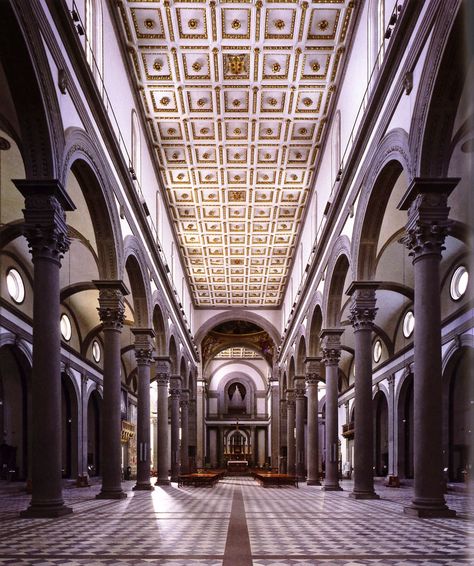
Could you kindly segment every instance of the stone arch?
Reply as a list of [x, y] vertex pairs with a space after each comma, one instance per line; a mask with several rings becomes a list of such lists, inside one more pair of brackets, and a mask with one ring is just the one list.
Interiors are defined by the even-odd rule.
[[254, 323], [266, 331], [273, 340], [275, 347], [280, 341], [280, 335], [275, 326], [262, 316], [244, 309], [233, 309], [233, 310], [218, 314], [202, 324], [195, 334], [195, 340], [197, 345], [199, 346], [206, 335], [212, 328], [224, 322], [232, 320], [242, 320]]
[[218, 392], [219, 392], [219, 399], [222, 404], [222, 411], [225, 413], [229, 413], [230, 399], [230, 394], [229, 390], [233, 384], [240, 384], [246, 389], [244, 399], [246, 414], [251, 415], [255, 414], [256, 410], [256, 387], [252, 378], [241, 372], [237, 371], [238, 372], [232, 372], [220, 381]]
[[344, 294], [344, 283], [351, 264], [350, 247], [349, 239], [345, 236], [340, 236], [336, 241], [331, 251], [330, 255], [331, 259], [327, 269], [326, 276], [327, 284], [325, 285], [323, 301], [323, 317], [328, 328], [337, 328], [341, 326], [340, 316], [342, 304], [342, 298]]
[[298, 344], [297, 350], [296, 367], [296, 371], [298, 376], [305, 376], [305, 360], [308, 354], [307, 349], [306, 340], [304, 334], [301, 334]]
[[150, 288], [146, 271], [146, 260], [137, 240], [134, 236], [128, 235], [124, 241], [124, 252], [125, 268], [129, 277], [134, 306], [135, 324], [137, 327], [146, 328], [150, 327], [151, 298], [150, 293]]
[[152, 299], [153, 306], [152, 317], [152, 324], [156, 334], [155, 341], [158, 355], [163, 356], [167, 355], [168, 333], [168, 326], [165, 317], [166, 309], [157, 291], [154, 292]]
[[41, 178], [46, 179], [55, 179], [59, 177], [60, 157], [64, 143], [64, 136], [59, 105], [56, 95], [56, 87], [49, 71], [49, 64], [40, 32], [30, 3], [21, 4], [21, 7], [9, 2], [0, 2], [0, 20], [2, 24], [2, 32], [0, 36], [0, 59], [6, 75], [20, 129], [15, 138], [21, 140], [19, 144], [25, 168], [27, 179]]
[[186, 360], [184, 356], [182, 356], [180, 362], [179, 369], [180, 367], [179, 373], [181, 377], [181, 386], [184, 390], [188, 388], [188, 380], [187, 367]]
[[395, 393], [395, 400], [394, 404], [396, 413], [396, 420], [398, 443], [397, 441], [398, 457], [398, 476], [406, 478], [413, 478], [414, 474], [414, 393], [413, 371], [411, 367], [407, 367], [403, 373]]
[[308, 322], [306, 334], [308, 341], [308, 352], [310, 356], [319, 356], [321, 352], [320, 343], [320, 333], [323, 327], [322, 304], [322, 295], [318, 292], [316, 302], [308, 317]]
[[466, 27], [469, 20], [467, 12], [467, 2], [453, 2], [448, 4], [447, 9], [439, 10], [434, 26], [431, 41], [425, 58], [426, 63], [421, 75], [419, 88], [414, 106], [414, 112], [410, 127], [409, 145], [417, 175], [429, 177], [446, 176], [451, 154], [451, 136], [458, 105], [452, 101], [459, 100], [463, 88], [465, 56], [465, 44]]
[[114, 197], [113, 173], [90, 138], [85, 131], [75, 127], [66, 129], [66, 141], [61, 176], [61, 181], [65, 184], [70, 171], [74, 174], [84, 195], [92, 222], [98, 248], [99, 262], [99, 274], [102, 279], [119, 279], [123, 270], [123, 251], [121, 229]]
[[168, 351], [168, 355], [171, 361], [171, 375], [177, 375], [179, 370], [178, 359], [178, 350], [175, 338], [172, 334], [169, 340]]
[[374, 473], [378, 476], [386, 476], [388, 471], [388, 462], [389, 452], [388, 445], [389, 441], [388, 430], [389, 406], [389, 401], [387, 392], [384, 387], [379, 386], [373, 397], [374, 442]]
[[73, 375], [68, 367], [64, 366], [61, 372], [61, 437], [62, 461], [63, 477], [70, 478], [78, 477], [78, 441], [79, 419], [79, 409], [80, 393]]
[[295, 359], [294, 355], [292, 355], [288, 366], [288, 388], [293, 388], [294, 386], [294, 380], [296, 373], [296, 366]]
[[404, 130], [397, 128], [388, 133], [377, 147], [377, 150], [368, 163], [362, 181], [362, 187], [355, 218], [351, 250], [353, 279], [369, 281], [375, 278], [377, 243], [383, 219], [383, 214], [374, 214], [374, 210], [385, 211], [388, 202], [391, 194], [391, 189], [402, 172], [405, 172], [408, 182], [412, 177], [412, 167], [407, 134]]

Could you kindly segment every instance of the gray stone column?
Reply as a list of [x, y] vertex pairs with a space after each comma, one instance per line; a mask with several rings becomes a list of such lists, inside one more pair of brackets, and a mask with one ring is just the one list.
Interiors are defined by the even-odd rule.
[[102, 467], [102, 486], [101, 491], [96, 497], [100, 499], [120, 499], [126, 497], [121, 485], [121, 359], [121, 351], [120, 340], [125, 311], [124, 296], [128, 294], [128, 290], [122, 281], [111, 280], [93, 281], [99, 292], [99, 306], [98, 310], [104, 337], [103, 392], [102, 425], [103, 450]]
[[444, 495], [442, 448], [442, 395], [440, 277], [439, 266], [449, 225], [447, 198], [460, 179], [421, 179], [415, 178], [398, 206], [402, 210], [408, 210], [407, 234], [403, 241], [413, 258], [414, 278], [414, 313], [415, 317], [414, 344], [414, 498], [411, 505], [405, 508], [405, 513], [421, 517], [439, 517], [454, 516], [456, 512], [447, 508]]
[[306, 379], [308, 403], [307, 428], [307, 460], [308, 464], [307, 477], [307, 485], [321, 485], [319, 467], [319, 423], [318, 414], [319, 410], [318, 393], [318, 384], [321, 379], [320, 370], [321, 357], [314, 357], [305, 359], [306, 367]]
[[156, 362], [157, 398], [158, 396], [157, 419], [158, 426], [157, 437], [157, 479], [155, 485], [169, 485], [169, 453], [168, 430], [168, 388], [170, 376], [170, 359], [166, 357], [156, 357]]
[[138, 369], [138, 396], [137, 419], [137, 481], [134, 490], [152, 490], [154, 489], [150, 482], [150, 419], [151, 415], [150, 406], [150, 366], [152, 362], [153, 345], [152, 340], [156, 334], [153, 329], [137, 329], [131, 329], [135, 337], [135, 353]]
[[24, 517], [55, 517], [71, 513], [72, 509], [64, 505], [62, 494], [61, 459], [61, 391], [60, 289], [59, 272], [63, 255], [69, 248], [65, 211], [74, 210], [74, 205], [58, 180], [38, 181], [16, 180], [15, 184], [25, 199], [23, 233], [28, 241], [33, 263], [33, 356], [32, 379], [32, 458], [31, 466], [32, 498], [29, 507], [20, 514]]
[[87, 396], [88, 382], [89, 380], [86, 374], [81, 374], [81, 392], [79, 402], [80, 409], [79, 412], [78, 432], [79, 430], [78, 441], [78, 473], [76, 483], [76, 487], [89, 487], [89, 481], [87, 462], [87, 457], [88, 451], [87, 447], [88, 437], [88, 400]]
[[373, 468], [374, 462], [374, 438], [372, 388], [372, 341], [373, 321], [377, 312], [375, 291], [378, 287], [378, 283], [370, 281], [368, 282], [353, 282], [347, 291], [352, 298], [349, 318], [353, 326], [355, 345], [355, 392], [354, 401], [355, 405], [354, 414], [354, 487], [350, 497], [357, 499], [375, 499], [379, 497], [374, 490]]
[[287, 473], [287, 404], [285, 392], [283, 392], [280, 401], [280, 406], [279, 417], [280, 421], [279, 432], [279, 451], [280, 457], [278, 465], [280, 473]]
[[180, 418], [180, 407], [181, 385], [181, 375], [172, 375], [170, 381], [171, 414], [171, 482], [178, 482], [179, 470], [179, 440]]
[[397, 421], [395, 399], [395, 375], [390, 375], [387, 379], [389, 392], [388, 401], [388, 450], [389, 454], [388, 469], [388, 476], [397, 476], [398, 474], [397, 468], [398, 456], [398, 444]]
[[338, 474], [338, 375], [341, 346], [340, 338], [344, 330], [334, 329], [323, 329], [321, 334], [323, 361], [326, 367], [326, 411], [325, 428], [326, 444], [325, 477], [323, 490], [328, 491], [338, 491], [343, 489], [339, 486]]
[[305, 378], [302, 376], [295, 376], [294, 382], [295, 386], [295, 401], [296, 423], [296, 474], [300, 482], [306, 480], [305, 471], [305, 438], [304, 434], [305, 412]]
[[183, 389], [181, 393], [180, 401], [181, 413], [181, 468], [180, 466], [181, 473], [189, 473], [189, 402], [189, 390]]
[[255, 468], [258, 462], [257, 453], [257, 440], [256, 427], [251, 425], [250, 430], [250, 442], [251, 446], [249, 448], [249, 452], [251, 449], [251, 454], [250, 465]]
[[206, 384], [198, 375], [197, 382], [196, 416], [196, 464], [197, 468], [201, 468], [204, 466], [206, 450], [205, 434], [206, 432], [204, 424], [206, 415], [205, 405], [206, 401]]
[[279, 384], [277, 378], [270, 380], [269, 386], [270, 390], [270, 404], [271, 410], [270, 435], [271, 442], [270, 446], [271, 466], [274, 469], [278, 468], [279, 464], [279, 438], [280, 418], [279, 411], [280, 403]]
[[287, 392], [287, 459], [287, 473], [290, 475], [295, 475], [296, 471], [295, 466], [296, 461], [295, 430], [295, 395], [294, 391], [288, 389]]

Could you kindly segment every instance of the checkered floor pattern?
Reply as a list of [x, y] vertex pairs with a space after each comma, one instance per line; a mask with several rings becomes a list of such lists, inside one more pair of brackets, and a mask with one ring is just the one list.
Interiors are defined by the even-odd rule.
[[23, 519], [17, 514], [28, 506], [29, 501], [20, 484], [0, 482], [0, 565], [73, 566], [115, 565], [134, 566], [145, 564], [174, 566], [219, 565], [223, 563], [233, 497], [237, 489], [243, 493], [246, 520], [254, 566], [323, 565], [330, 566], [389, 566], [428, 565], [453, 566], [474, 564], [474, 506], [465, 494], [452, 493], [447, 496], [449, 506], [458, 512], [456, 519], [417, 519], [403, 515], [403, 506], [412, 499], [411, 487], [392, 489], [377, 485], [381, 499], [376, 501], [354, 501], [347, 496], [352, 486], [350, 482], [343, 482], [344, 492], [324, 492], [318, 487], [309, 487], [302, 483], [299, 489], [288, 487], [263, 489], [252, 478], [226, 478], [213, 488], [177, 488], [176, 484], [156, 488], [154, 492], [132, 492], [133, 482], [123, 482], [128, 498], [118, 501], [95, 500], [100, 486], [95, 484], [89, 488], [73, 488], [68, 484], [64, 490], [66, 504], [73, 507], [74, 514], [56, 519]]

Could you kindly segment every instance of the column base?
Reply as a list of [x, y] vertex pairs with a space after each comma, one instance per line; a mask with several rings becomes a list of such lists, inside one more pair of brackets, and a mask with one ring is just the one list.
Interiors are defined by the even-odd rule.
[[55, 518], [59, 517], [73, 513], [73, 509], [64, 505], [52, 506], [41, 506], [31, 505], [25, 510], [20, 512], [20, 517], [25, 518]]
[[96, 495], [96, 499], [118, 500], [127, 498], [127, 494], [125, 492], [121, 491], [101, 491], [100, 493]]
[[307, 483], [308, 486], [320, 486], [323, 484], [318, 480], [308, 479], [306, 483]]
[[452, 518], [456, 516], [456, 511], [448, 508], [447, 506], [442, 504], [438, 506], [433, 505], [431, 506], [425, 506], [414, 503], [412, 505], [404, 507], [404, 514], [414, 517], [425, 518]]
[[365, 500], [376, 499], [380, 499], [380, 496], [374, 492], [352, 492], [349, 494], [349, 498], [357, 500]]
[[338, 485], [323, 485], [322, 491], [343, 491], [342, 487], [341, 487]]
[[89, 479], [88, 475], [79, 475], [76, 480], [76, 487], [90, 487]]
[[170, 482], [177, 483], [179, 478], [177, 477], [179, 476], [171, 476], [170, 478]]
[[170, 483], [169, 479], [157, 479], [155, 483], [155, 486], [160, 485], [170, 485]]
[[138, 483], [131, 489], [134, 491], [152, 491], [154, 490], [154, 486], [149, 483]]
[[306, 482], [306, 476], [302, 475], [304, 476], [297, 476], [297, 481], [300, 482]]

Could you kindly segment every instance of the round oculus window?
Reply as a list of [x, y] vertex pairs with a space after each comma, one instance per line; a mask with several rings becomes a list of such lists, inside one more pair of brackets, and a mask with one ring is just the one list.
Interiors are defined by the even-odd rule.
[[23, 302], [25, 295], [25, 289], [23, 280], [19, 272], [15, 268], [11, 268], [7, 271], [6, 280], [8, 292], [13, 301], [19, 304]]
[[62, 314], [60, 320], [60, 328], [62, 337], [67, 341], [69, 341], [72, 335], [72, 330], [71, 323], [69, 318], [66, 314]]
[[453, 300], [459, 300], [465, 293], [467, 289], [469, 280], [469, 274], [465, 266], [461, 265], [454, 272], [451, 279], [450, 288], [450, 295]]
[[101, 349], [99, 344], [97, 340], [94, 340], [92, 344], [92, 354], [93, 358], [96, 363], [99, 363], [101, 358]]
[[373, 359], [376, 364], [380, 361], [382, 354], [382, 345], [380, 340], [376, 340], [374, 344], [373, 351]]
[[406, 313], [403, 320], [403, 334], [405, 338], [409, 338], [412, 334], [414, 330], [415, 320], [414, 313], [410, 310], [406, 312]]

